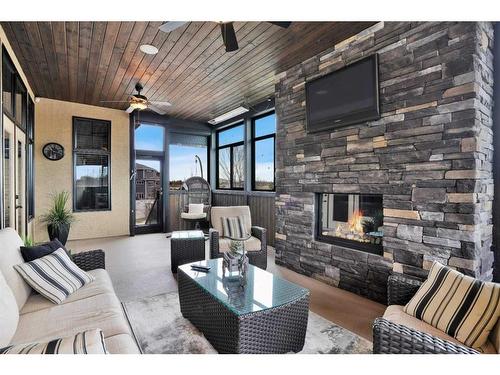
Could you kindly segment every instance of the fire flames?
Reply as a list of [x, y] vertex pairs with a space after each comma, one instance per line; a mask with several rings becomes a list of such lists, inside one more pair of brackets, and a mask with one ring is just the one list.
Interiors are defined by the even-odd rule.
[[338, 237], [356, 239], [360, 240], [364, 237], [363, 222], [364, 217], [361, 210], [355, 210], [345, 226], [340, 226], [342, 225], [337, 226], [335, 235]]
[[356, 210], [353, 214], [351, 218], [348, 222], [349, 231], [357, 233], [362, 234], [364, 233], [362, 224], [363, 222], [363, 215], [362, 211], [358, 210]]

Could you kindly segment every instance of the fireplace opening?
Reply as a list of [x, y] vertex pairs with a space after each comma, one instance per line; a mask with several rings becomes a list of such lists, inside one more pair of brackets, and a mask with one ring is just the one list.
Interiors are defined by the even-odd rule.
[[382, 255], [383, 223], [383, 200], [382, 195], [368, 194], [347, 194], [328, 193], [317, 195], [317, 211], [318, 215], [317, 236], [317, 240], [378, 254]]

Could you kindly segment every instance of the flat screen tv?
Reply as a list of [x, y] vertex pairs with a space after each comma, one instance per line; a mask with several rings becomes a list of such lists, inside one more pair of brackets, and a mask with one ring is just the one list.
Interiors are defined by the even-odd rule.
[[380, 117], [378, 90], [378, 58], [375, 54], [321, 77], [310, 81], [306, 83], [307, 132], [314, 132], [342, 127], [351, 124], [374, 120]]

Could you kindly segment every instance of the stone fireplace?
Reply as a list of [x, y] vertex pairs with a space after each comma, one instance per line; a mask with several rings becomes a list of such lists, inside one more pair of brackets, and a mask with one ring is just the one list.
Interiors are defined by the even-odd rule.
[[[491, 279], [493, 256], [491, 250], [492, 230], [491, 215], [493, 195], [492, 168], [492, 59], [493, 29], [491, 23], [387, 22], [378, 24], [279, 74], [276, 86], [277, 139], [276, 169], [276, 262], [295, 271], [381, 302], [385, 302], [387, 277], [394, 272], [425, 278], [432, 262], [437, 261], [479, 278]], [[380, 119], [312, 134], [306, 133], [305, 82], [331, 72], [372, 53], [379, 53], [379, 73]], [[380, 220], [380, 215], [359, 208], [368, 201], [361, 197], [376, 197], [382, 206], [383, 225], [375, 230], [364, 218]], [[382, 235], [382, 245], [372, 244]]]

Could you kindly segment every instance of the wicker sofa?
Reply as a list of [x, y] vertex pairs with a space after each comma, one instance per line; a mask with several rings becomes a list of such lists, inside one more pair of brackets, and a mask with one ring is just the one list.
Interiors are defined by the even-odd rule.
[[51, 302], [39, 294], [32, 292], [31, 288], [16, 271], [13, 266], [24, 262], [19, 248], [24, 243], [14, 229], [7, 228], [0, 231], [0, 348], [10, 345], [40, 342], [73, 335], [86, 330], [100, 328], [103, 332], [106, 346], [109, 353], [116, 354], [135, 354], [140, 352], [120, 303], [115, 293], [108, 273], [104, 270], [105, 264], [105, 253], [101, 250], [94, 250], [73, 255], [73, 261], [81, 268], [94, 276], [95, 280], [69, 296], [63, 303], [58, 305]]
[[231, 240], [223, 236], [223, 232], [222, 217], [230, 217], [243, 216], [247, 227], [246, 230], [251, 234], [251, 238], [245, 241], [245, 248], [250, 264], [263, 269], [267, 269], [267, 229], [256, 226], [252, 226], [251, 221], [251, 214], [248, 206], [225, 206], [223, 207], [211, 207], [211, 223], [212, 227], [209, 232], [210, 242], [210, 256], [212, 259], [222, 257], [223, 253], [229, 251], [229, 247]]
[[[403, 306], [407, 304], [423, 282], [401, 274], [392, 274], [388, 280], [388, 306], [383, 317], [376, 319], [373, 326], [373, 353], [378, 354], [478, 354], [479, 352], [460, 343], [452, 337], [443, 332], [416, 318], [407, 314], [403, 310]], [[500, 353], [500, 321], [490, 335], [487, 345], [483, 348], [483, 352], [491, 354]]]

